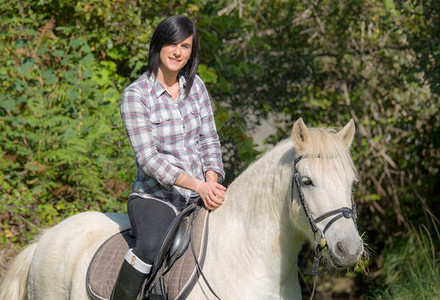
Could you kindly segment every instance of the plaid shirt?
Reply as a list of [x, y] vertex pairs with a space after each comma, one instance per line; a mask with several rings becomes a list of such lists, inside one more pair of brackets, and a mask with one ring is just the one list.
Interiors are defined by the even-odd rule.
[[184, 95], [184, 88], [187, 82], [183, 76], [179, 76], [180, 92], [175, 102], [170, 95], [154, 75], [149, 76], [145, 73], [125, 89], [120, 109], [122, 120], [135, 154], [135, 159], [137, 166], [136, 179], [132, 187], [132, 194], [151, 197], [170, 202], [178, 209], [184, 208], [192, 195], [192, 191], [173, 185], [182, 171], [191, 176], [203, 180], [205, 172], [209, 170], [215, 171], [219, 176], [220, 183], [224, 178], [223, 165], [219, 139], [217, 134], [209, 96], [203, 81], [197, 75], [188, 97]]

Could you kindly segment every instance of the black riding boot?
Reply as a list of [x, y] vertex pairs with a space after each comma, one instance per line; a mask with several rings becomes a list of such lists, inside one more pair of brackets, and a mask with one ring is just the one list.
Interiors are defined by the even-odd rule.
[[141, 290], [142, 286], [144, 282], [147, 277], [147, 274], [142, 273], [137, 270], [124, 259], [123, 263], [119, 272], [118, 277], [116, 282], [111, 296], [111, 300], [136, 300]]

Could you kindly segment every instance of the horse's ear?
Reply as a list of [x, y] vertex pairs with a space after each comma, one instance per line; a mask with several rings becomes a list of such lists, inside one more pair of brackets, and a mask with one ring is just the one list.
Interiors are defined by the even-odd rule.
[[339, 136], [343, 142], [347, 147], [350, 147], [353, 141], [355, 132], [355, 125], [353, 119], [351, 119], [346, 126], [337, 133], [337, 136]]
[[295, 123], [293, 127], [292, 136], [294, 143], [295, 147], [299, 150], [304, 150], [309, 140], [309, 133], [307, 128], [305, 124], [304, 123], [302, 118], [299, 118]]

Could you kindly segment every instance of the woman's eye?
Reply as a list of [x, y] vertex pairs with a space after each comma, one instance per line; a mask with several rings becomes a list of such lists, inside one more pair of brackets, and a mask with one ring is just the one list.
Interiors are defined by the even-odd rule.
[[308, 186], [313, 186], [313, 183], [310, 178], [306, 177], [303, 177], [302, 180], [303, 185]]

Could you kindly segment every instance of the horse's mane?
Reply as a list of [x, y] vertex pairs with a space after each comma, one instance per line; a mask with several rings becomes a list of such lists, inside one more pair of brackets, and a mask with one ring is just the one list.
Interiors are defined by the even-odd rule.
[[336, 130], [332, 128], [308, 128], [309, 140], [305, 149], [298, 151], [297, 156], [301, 156], [304, 158], [308, 159], [310, 170], [313, 174], [321, 174], [319, 176], [326, 176], [330, 174], [323, 174], [323, 172], [327, 172], [331, 170], [338, 172], [338, 174], [344, 174], [349, 178], [356, 177], [356, 171], [349, 149], [336, 134]]
[[256, 215], [267, 215], [266, 211], [271, 211], [277, 215], [280, 210], [281, 201], [275, 201], [272, 199], [280, 199], [286, 196], [288, 186], [292, 173], [294, 154], [293, 143], [291, 139], [287, 139], [278, 143], [275, 147], [264, 153], [261, 158], [255, 161], [230, 184], [227, 191], [227, 197], [231, 205], [232, 213], [248, 213], [252, 215], [248, 218], [251, 219]]
[[[347, 176], [347, 178], [356, 178], [356, 171], [348, 147], [344, 143], [336, 134], [336, 130], [331, 128], [308, 128], [309, 136], [309, 140], [306, 148], [300, 151], [295, 148], [292, 137], [280, 142], [273, 148], [265, 153], [262, 157], [251, 164], [229, 187], [231, 194], [238, 195], [242, 197], [252, 197], [253, 204], [263, 209], [267, 209], [276, 210], [273, 201], [268, 200], [285, 196], [290, 186], [288, 183], [292, 177], [294, 161], [296, 157], [302, 156], [303, 158], [300, 163], [307, 159], [312, 174], [319, 174], [315, 176], [329, 176], [330, 174], [321, 173], [337, 170], [338, 174]], [[237, 201], [243, 201], [237, 198]]]

